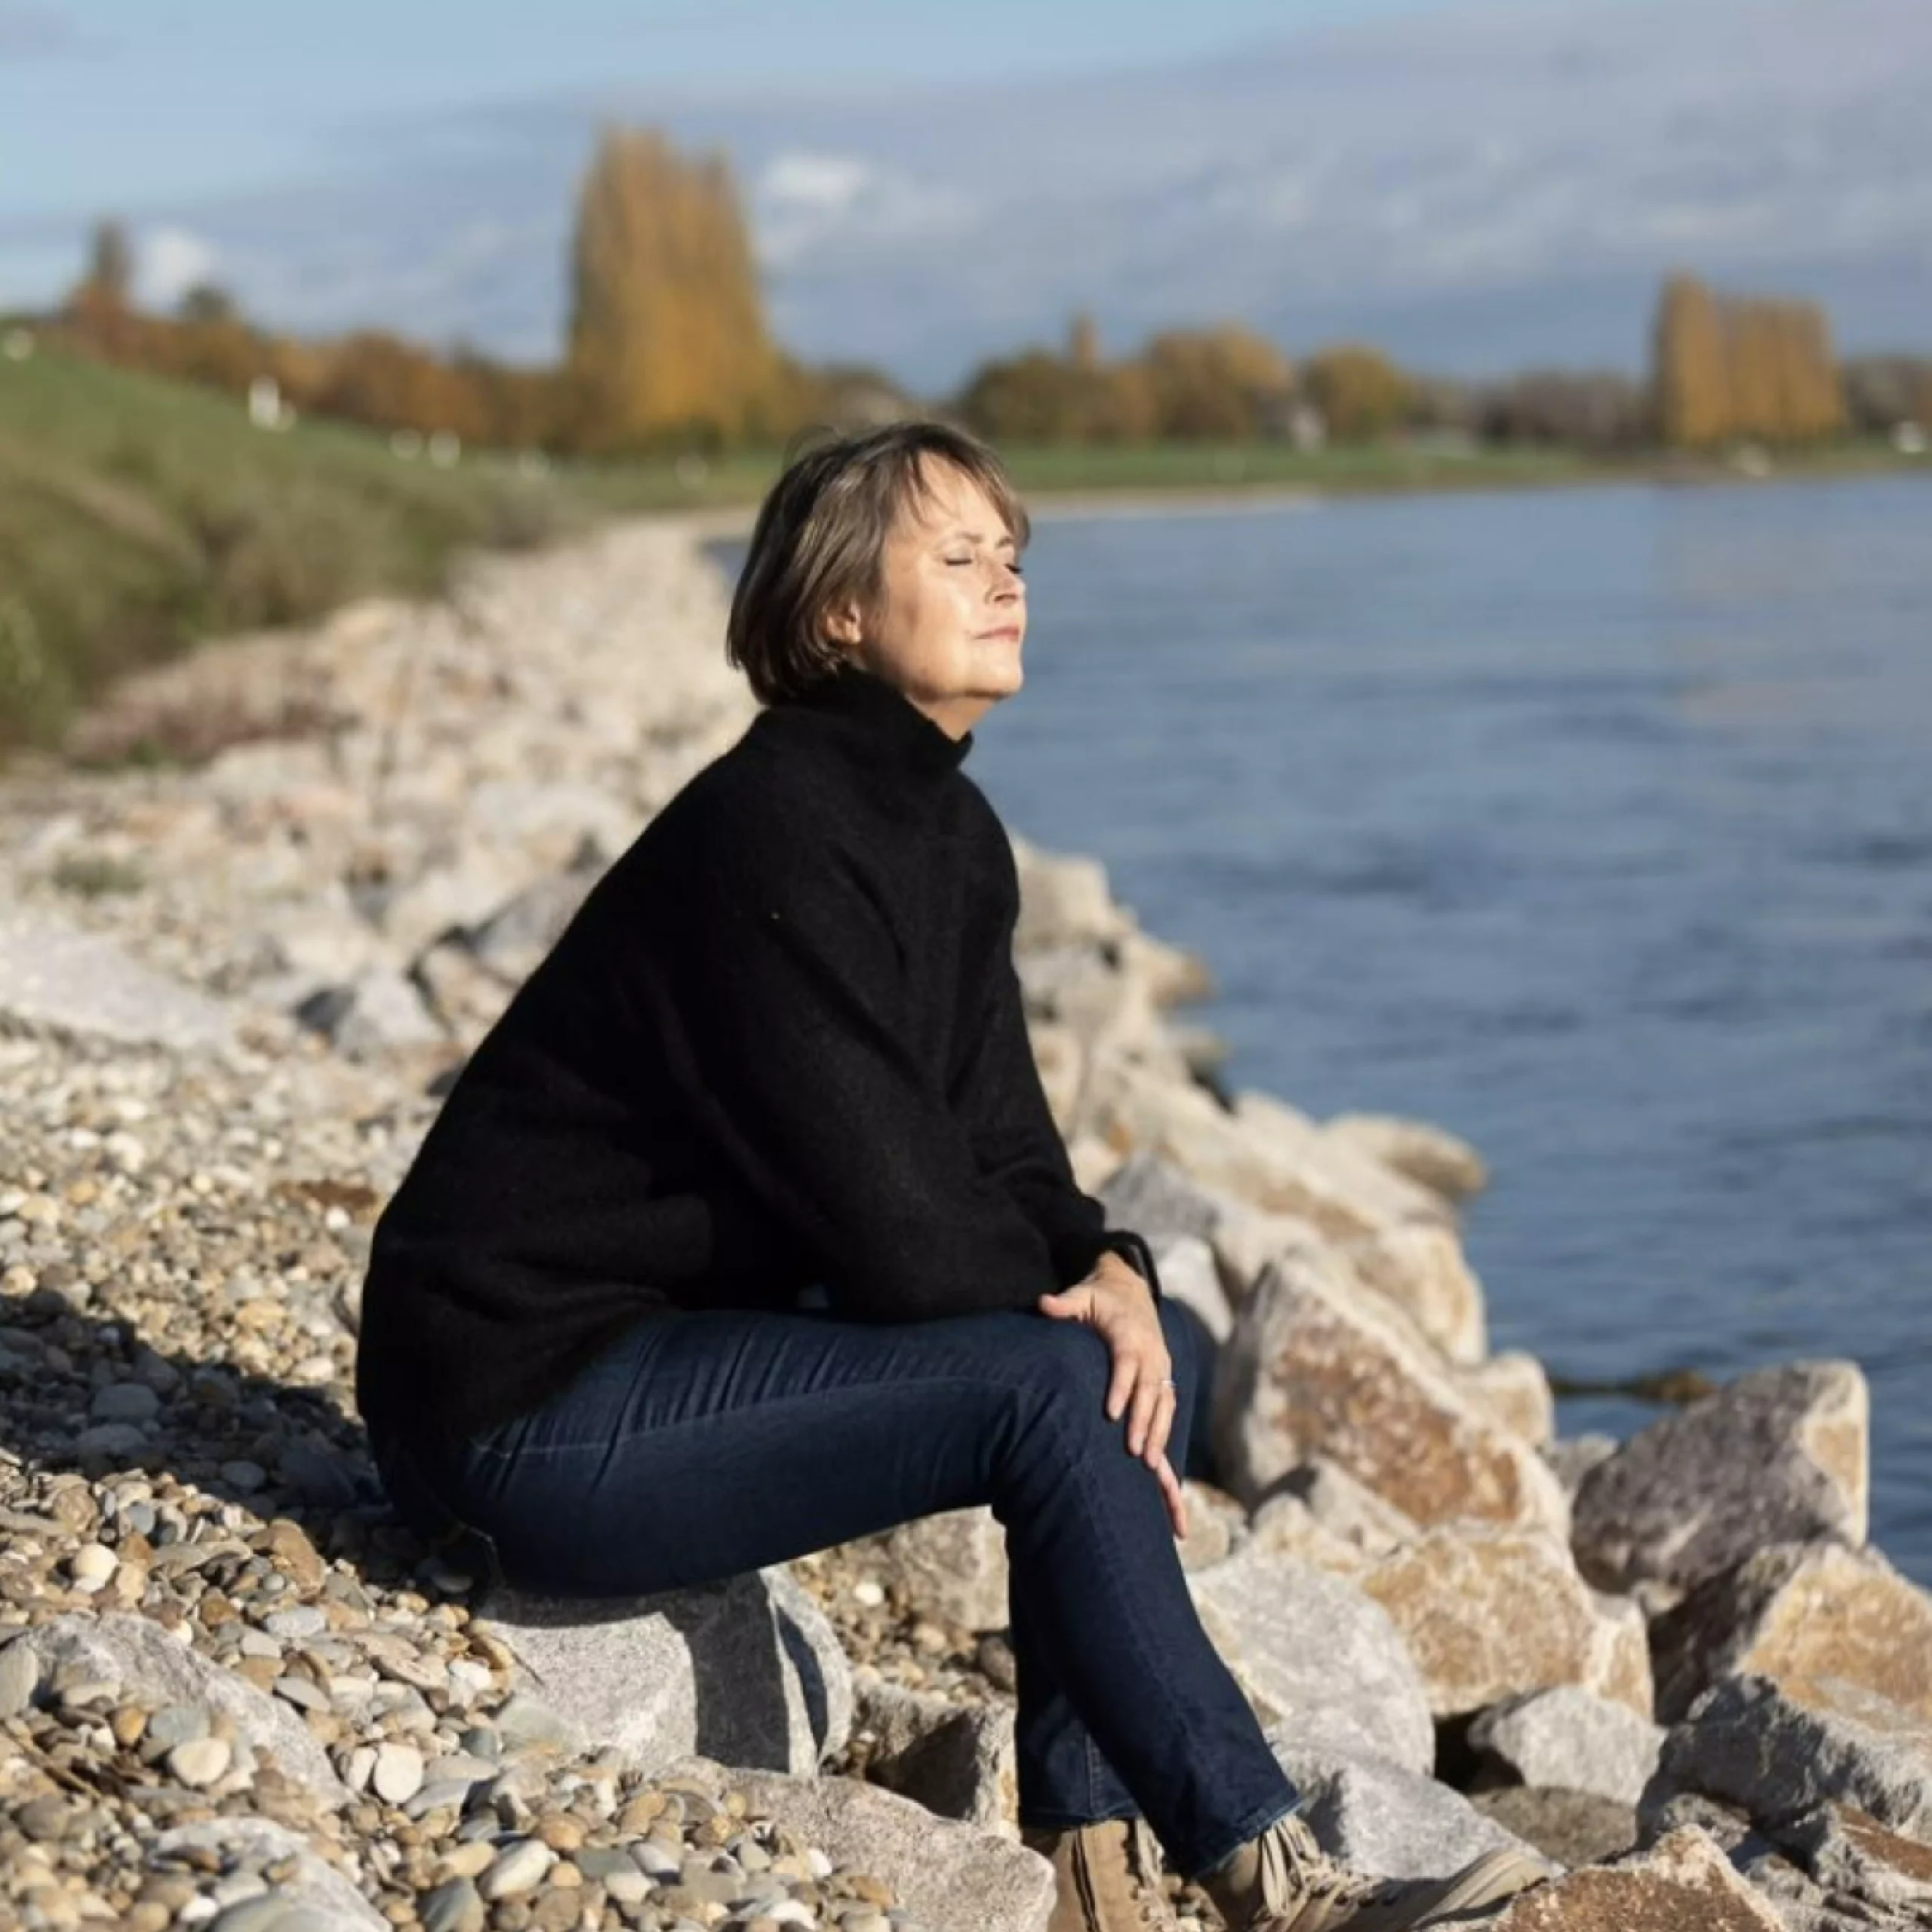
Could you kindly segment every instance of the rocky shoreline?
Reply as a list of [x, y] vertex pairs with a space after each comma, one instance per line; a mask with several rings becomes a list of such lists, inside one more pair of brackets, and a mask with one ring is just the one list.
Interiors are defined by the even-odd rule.
[[[19, 769], [0, 792], [0, 1924], [251, 1932], [811, 1927], [949, 1932], [1043, 1926], [1050, 1879], [1012, 1836], [1011, 1687], [999, 1534], [982, 1514], [940, 1518], [718, 1587], [628, 1606], [561, 1605], [485, 1592], [415, 1545], [379, 1495], [349, 1395], [358, 1284], [370, 1229], [460, 1058], [636, 828], [749, 721], [751, 700], [718, 650], [726, 592], [693, 523], [655, 522], [535, 558], [475, 561], [445, 603], [358, 605], [306, 635], [238, 641], [125, 688], [88, 728], [97, 752], [155, 742], [213, 755], [187, 766]], [[1212, 1047], [1171, 1011], [1206, 986], [1201, 965], [1140, 930], [1094, 864], [1021, 846], [1020, 967], [1042, 1075], [1082, 1180], [1154, 1241], [1167, 1280], [1217, 1341], [1210, 1460], [1184, 1560], [1205, 1622], [1254, 1701], [1328, 1848], [1390, 1872], [1438, 1871], [1513, 1833], [1570, 1869], [1492, 1923], [1515, 1927], [1932, 1926], [1932, 1601], [1866, 1545], [1866, 1390], [1851, 1364], [1804, 1364], [1746, 1377], [1619, 1444], [1555, 1439], [1549, 1380], [1532, 1357], [1492, 1352], [1456, 1216], [1485, 1177], [1476, 1154], [1440, 1129], [1377, 1116], [1314, 1121], [1265, 1094], [1217, 1097], [1195, 1075]], [[1175, 1881], [1184, 1924], [1212, 1913]]]

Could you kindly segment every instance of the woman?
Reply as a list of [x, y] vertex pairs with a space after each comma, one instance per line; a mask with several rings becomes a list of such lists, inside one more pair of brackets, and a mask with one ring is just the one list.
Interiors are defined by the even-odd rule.
[[1201, 1629], [1175, 1552], [1193, 1364], [1145, 1246], [1076, 1187], [1030, 1056], [1011, 949], [1019, 896], [1010, 847], [993, 811], [961, 769], [979, 719], [1022, 684], [1025, 514], [996, 458], [949, 428], [911, 423], [818, 447], [789, 468], [762, 506], [729, 620], [727, 651], [766, 706], [738, 743], [689, 783], [611, 869], [466, 1067], [377, 1232], [363, 1312], [357, 1392], [386, 1482], [420, 1531], [457, 1540], [513, 1584], [554, 1593], [620, 1597], [719, 1579], [940, 1511], [990, 1504], [1008, 1540], [1022, 1824], [1060, 1874], [1059, 1927], [1121, 1931], [1165, 1921], [1131, 1824], [1144, 1813], [1182, 1871], [1198, 1874], [1235, 1927], [1403, 1927], [1504, 1894], [1535, 1875], [1506, 1857], [1441, 1884], [1370, 1892], [1319, 1857], [1247, 1705]]

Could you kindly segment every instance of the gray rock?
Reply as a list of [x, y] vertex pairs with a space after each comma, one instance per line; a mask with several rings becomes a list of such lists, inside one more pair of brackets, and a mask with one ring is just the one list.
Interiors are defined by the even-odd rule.
[[[570, 1740], [617, 1748], [646, 1771], [697, 1751], [743, 1764], [811, 1774], [823, 1758], [841, 1749], [851, 1728], [850, 1669], [829, 1626], [796, 1584], [782, 1572], [768, 1571], [713, 1586], [611, 1604], [550, 1599], [505, 1591], [491, 1593], [481, 1611], [534, 1680], [540, 1704]], [[508, 1707], [497, 1720], [506, 1742], [512, 1740], [515, 1722]]]
[[526, 977], [556, 943], [581, 906], [602, 868], [601, 861], [594, 860], [540, 879], [514, 896], [464, 934], [464, 943], [474, 956], [506, 982], [515, 983]]
[[478, 1889], [481, 1897], [493, 1902], [521, 1895], [536, 1887], [556, 1861], [557, 1854], [540, 1839], [526, 1837], [505, 1847], [478, 1881]]
[[1476, 1810], [1559, 1865], [1567, 1867], [1601, 1863], [1629, 1850], [1637, 1844], [1638, 1832], [1635, 1807], [1585, 1792], [1518, 1785], [1471, 1792], [1469, 1800]]
[[922, 1807], [896, 1794], [845, 1778], [804, 1780], [691, 1762], [679, 1767], [681, 1774], [702, 1777], [715, 1789], [740, 1791], [752, 1816], [771, 1818], [841, 1866], [876, 1876], [894, 1889], [908, 1922], [938, 1932], [971, 1927], [973, 1932], [1044, 1932], [1054, 1903], [1053, 1872], [1045, 1860], [1011, 1841], [965, 1823], [937, 1819]]
[[308, 1787], [326, 1804], [340, 1804], [347, 1795], [320, 1743], [294, 1712], [234, 1673], [214, 1665], [149, 1619], [132, 1614], [108, 1613], [97, 1617], [70, 1614], [39, 1626], [20, 1641], [32, 1644], [45, 1676], [61, 1672], [111, 1683], [146, 1703], [208, 1706], [230, 1718], [238, 1738], [254, 1750], [272, 1759], [287, 1777]]
[[1420, 1533], [1415, 1522], [1339, 1465], [1318, 1456], [1289, 1471], [1269, 1497], [1285, 1494], [1300, 1499], [1317, 1523], [1371, 1559], [1387, 1556], [1417, 1540]]
[[1854, 1807], [1903, 1836], [1932, 1843], [1932, 1726], [1855, 1686], [1834, 1683], [1808, 1687], [1817, 1704], [1801, 1703], [1770, 1679], [1747, 1676], [1725, 1680], [1707, 1693], [1666, 1738], [1658, 1771], [1643, 1800], [1647, 1814], [1680, 1792], [1694, 1792], [1735, 1804], [1760, 1823], [1776, 1826], [1832, 1802]]
[[1017, 1797], [1013, 1711], [1006, 1706], [959, 1705], [940, 1695], [907, 1689], [866, 1672], [855, 1682], [857, 1734], [871, 1734], [864, 1767], [866, 1780], [912, 1798], [936, 1814], [1011, 1835], [1017, 1820]]
[[351, 1881], [318, 1856], [300, 1833], [266, 1819], [232, 1814], [164, 1830], [148, 1848], [161, 1859], [189, 1850], [210, 1851], [256, 1868], [292, 1860], [293, 1871], [278, 1882], [275, 1893], [276, 1902], [291, 1913], [300, 1909], [312, 1915], [312, 1921], [271, 1919], [273, 1932], [392, 1932], [392, 1928], [358, 1894]]
[[32, 1644], [17, 1638], [0, 1650], [0, 1722], [26, 1709], [37, 1687], [41, 1672], [39, 1657]]
[[233, 1020], [229, 1011], [191, 986], [149, 969], [108, 937], [82, 930], [10, 898], [0, 909], [0, 1017], [11, 1030], [96, 1038], [125, 1045], [157, 1045], [177, 1051], [224, 1051], [234, 1044]]
[[1378, 1875], [1414, 1878], [1445, 1875], [1494, 1848], [1530, 1849], [1512, 1833], [1478, 1811], [1463, 1795], [1427, 1776], [1377, 1756], [1344, 1755], [1305, 1743], [1297, 1730], [1282, 1724], [1268, 1730], [1269, 1746], [1303, 1798], [1303, 1816], [1324, 1850], [1340, 1860]]
[[294, 1017], [303, 1025], [325, 1037], [339, 1051], [353, 1057], [379, 1057], [393, 1048], [437, 1044], [445, 1038], [414, 987], [401, 974], [387, 966], [373, 965], [348, 981], [319, 988], [298, 1001]]
[[155, 1390], [137, 1381], [109, 1384], [97, 1392], [89, 1404], [89, 1416], [96, 1422], [141, 1423], [152, 1420], [159, 1412], [162, 1399]]
[[1932, 1922], [1932, 1847], [1886, 1830], [1867, 1815], [1854, 1809], [1830, 1805], [1812, 1813], [1777, 1834], [1783, 1847], [1800, 1857], [1811, 1879], [1829, 1895], [1857, 1900], [1884, 1912], [1915, 1915], [1915, 1923]]
[[488, 1908], [472, 1879], [459, 1876], [437, 1886], [425, 1895], [420, 1905], [420, 1918], [426, 1932], [481, 1932], [488, 1917]]
[[1205, 1627], [1263, 1718], [1309, 1749], [1384, 1759], [1409, 1772], [1426, 1773], [1434, 1762], [1435, 1733], [1426, 1687], [1387, 1612], [1349, 1583], [1293, 1558], [1250, 1545], [1217, 1565], [1189, 1574], [1188, 1581]]
[[1862, 1545], [1867, 1527], [1869, 1395], [1863, 1374], [1850, 1361], [1820, 1361], [1754, 1372], [1645, 1429], [1583, 1477], [1577, 1491], [1571, 1534], [1580, 1566], [1598, 1587], [1624, 1591], [1644, 1578], [1688, 1589], [1740, 1563], [1767, 1545], [1829, 1537]]
[[875, 1542], [878, 1566], [925, 1615], [976, 1632], [1005, 1628], [1009, 1620], [1008, 1574], [1004, 1531], [984, 1506], [939, 1513], [907, 1522], [884, 1534]]
[[1469, 1744], [1508, 1769], [1524, 1784], [1590, 1793], [1634, 1807], [1656, 1770], [1666, 1732], [1623, 1705], [1574, 1686], [1565, 1686], [1509, 1699], [1481, 1712], [1469, 1727]]
[[1232, 1327], [1232, 1312], [1219, 1274], [1214, 1251], [1204, 1238], [1192, 1235], [1170, 1235], [1150, 1241], [1164, 1297], [1192, 1310], [1217, 1343], [1225, 1340]]
[[149, 1448], [149, 1439], [147, 1431], [137, 1423], [112, 1421], [96, 1423], [80, 1432], [74, 1439], [74, 1449], [78, 1456], [116, 1458], [139, 1455]]
[[1186, 1236], [1210, 1241], [1226, 1208], [1222, 1198], [1196, 1183], [1177, 1167], [1155, 1155], [1143, 1152], [1132, 1155], [1100, 1187], [1097, 1195], [1106, 1209], [1109, 1225], [1138, 1231], [1152, 1244]]

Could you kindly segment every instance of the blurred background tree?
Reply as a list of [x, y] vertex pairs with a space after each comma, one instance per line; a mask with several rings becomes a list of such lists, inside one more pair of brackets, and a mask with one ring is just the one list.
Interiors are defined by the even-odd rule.
[[1344, 343], [1317, 352], [1306, 359], [1302, 389], [1309, 401], [1320, 412], [1330, 438], [1341, 441], [1364, 441], [1385, 435], [1402, 419], [1407, 402], [1407, 383], [1389, 358], [1373, 347], [1358, 343]]
[[683, 436], [721, 441], [776, 429], [777, 371], [746, 230], [728, 166], [721, 156], [685, 162], [656, 131], [611, 128], [602, 135], [580, 195], [572, 258], [572, 303], [567, 368], [575, 442], [584, 448], [617, 448]]

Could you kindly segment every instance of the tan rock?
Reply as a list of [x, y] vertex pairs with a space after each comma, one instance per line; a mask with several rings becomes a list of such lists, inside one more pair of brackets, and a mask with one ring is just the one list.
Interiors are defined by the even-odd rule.
[[1420, 1532], [1414, 1521], [1339, 1466], [1319, 1457], [1291, 1472], [1254, 1512], [1251, 1532], [1257, 1543], [1332, 1571], [1349, 1574], [1416, 1541]]
[[1876, 1550], [1857, 1551], [1833, 1541], [1774, 1546], [1700, 1588], [1658, 1622], [1655, 1633], [1660, 1713], [1669, 1720], [1681, 1716], [1702, 1691], [1721, 1678], [1747, 1672], [1776, 1679], [1788, 1696], [1807, 1704], [1823, 1704], [1826, 1680], [1857, 1686], [1932, 1723], [1932, 1595], [1898, 1574]]
[[1318, 1454], [1335, 1463], [1424, 1527], [1463, 1520], [1567, 1534], [1567, 1504], [1559, 1482], [1528, 1444], [1503, 1428], [1456, 1385], [1450, 1369], [1396, 1312], [1359, 1292], [1333, 1256], [1310, 1247], [1284, 1255], [1265, 1272], [1240, 1310], [1218, 1367], [1213, 1405], [1214, 1444], [1228, 1487], [1251, 1504], [1299, 1463]]
[[1713, 1839], [1693, 1828], [1673, 1832], [1651, 1848], [1607, 1866], [1586, 1867], [1520, 1896], [1498, 1916], [1484, 1921], [1487, 1932], [1785, 1932], [1781, 1918], [1734, 1871]]
[[1336, 1116], [1322, 1124], [1324, 1137], [1347, 1145], [1453, 1203], [1479, 1193], [1488, 1185], [1488, 1169], [1479, 1153], [1467, 1143], [1438, 1126], [1407, 1118], [1378, 1114], [1352, 1113]]
[[956, 1703], [937, 1694], [915, 1690], [888, 1682], [869, 1668], [854, 1673], [855, 1743], [864, 1753], [866, 1780], [914, 1799], [937, 1816], [963, 1820], [1009, 1837], [1017, 1836], [1017, 1791], [1013, 1712], [1009, 1706]]
[[1029, 1023], [1029, 1036], [1042, 1087], [1055, 1122], [1063, 1134], [1069, 1130], [1075, 1119], [1084, 1080], [1086, 1054], [1080, 1041], [1071, 1028], [1052, 1022], [1037, 1021]]
[[1527, 1352], [1512, 1349], [1460, 1373], [1458, 1381], [1503, 1427], [1540, 1450], [1555, 1439], [1555, 1401], [1549, 1377], [1540, 1361]]
[[1412, 1219], [1377, 1229], [1370, 1235], [1346, 1244], [1343, 1251], [1363, 1284], [1395, 1303], [1424, 1335], [1453, 1362], [1472, 1365], [1483, 1363], [1487, 1349], [1486, 1311], [1483, 1287], [1467, 1263], [1456, 1229], [1441, 1220]]
[[887, 1533], [878, 1540], [881, 1571], [900, 1585], [913, 1604], [927, 1615], [975, 1631], [1004, 1629], [1008, 1622], [1008, 1568], [1004, 1531], [986, 1508], [945, 1512], [910, 1521]]
[[1198, 1181], [1257, 1208], [1297, 1215], [1339, 1241], [1358, 1238], [1402, 1220], [1441, 1216], [1440, 1201], [1365, 1157], [1322, 1140], [1313, 1124], [1265, 1096], [1243, 1095], [1237, 1112], [1230, 1114], [1200, 1088], [1116, 1057], [1095, 1068], [1090, 1084], [1088, 1128], [1107, 1140], [1123, 1155], [1140, 1150], [1160, 1155]]
[[1438, 1718], [1466, 1715], [1516, 1695], [1561, 1685], [1575, 1685], [1651, 1717], [1652, 1698], [1644, 1620], [1634, 1606], [1598, 1598], [1579, 1576], [1565, 1547], [1546, 1534], [1460, 1529], [1437, 1531], [1362, 1571], [1358, 1584], [1386, 1610], [1403, 1636], [1428, 1687], [1432, 1712]]

